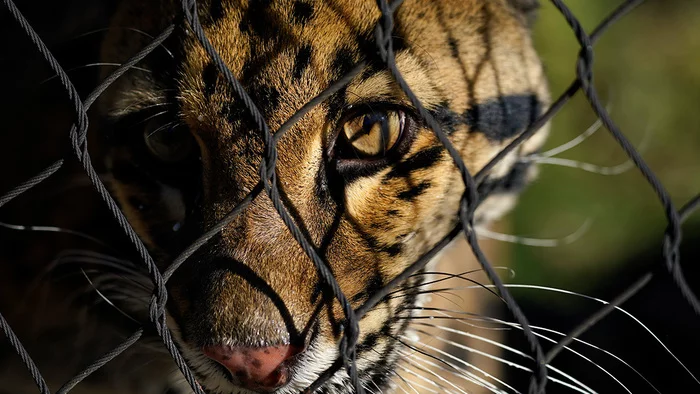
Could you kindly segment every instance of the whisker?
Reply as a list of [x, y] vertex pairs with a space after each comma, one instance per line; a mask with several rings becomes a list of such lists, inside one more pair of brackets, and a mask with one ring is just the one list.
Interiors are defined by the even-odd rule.
[[[393, 369], [390, 371], [397, 377], [405, 384], [406, 384], [408, 388], [412, 390], [415, 394], [419, 394], [419, 393], [413, 386], [413, 385], [404, 378], [398, 372]], [[401, 388], [404, 393], [408, 394], [408, 392], [404, 389], [397, 383], [397, 387]]]
[[[423, 285], [427, 285], [429, 284], [436, 283], [443, 280], [447, 280], [451, 278], [460, 278], [464, 279], [464, 276], [467, 275], [479, 272], [483, 272], [482, 268], [475, 269], [466, 271], [459, 273], [453, 273], [437, 271], [430, 271], [418, 272], [413, 274], [409, 276], [410, 278], [424, 276], [430, 276], [441, 275], [447, 277], [439, 280], [424, 282]], [[511, 272], [512, 276], [514, 276], [514, 272], [511, 268], [503, 266], [494, 266], [493, 268], [497, 270], [507, 270]]]
[[[480, 268], [479, 270], [467, 271], [464, 273], [456, 274], [437, 272], [435, 274], [445, 275], [445, 278], [438, 279], [415, 285], [405, 287], [401, 287], [388, 293], [387, 296], [406, 293], [406, 291], [427, 286], [445, 281], [451, 279], [461, 279], [468, 282], [472, 283], [478, 286], [480, 283], [470, 278], [465, 277], [464, 275], [470, 273], [482, 271]], [[496, 297], [504, 301], [500, 295], [496, 293], [493, 289], [486, 287], [483, 288]], [[435, 291], [433, 289], [426, 289], [415, 294], [429, 294]], [[509, 269], [504, 267], [493, 267], [496, 268]], [[514, 271], [510, 271], [514, 274]]]
[[[174, 104], [170, 102], [153, 102], [153, 103], [144, 107], [139, 107], [140, 112], [141, 111], [151, 109], [163, 106], [171, 106]], [[133, 103], [132, 103], [123, 110], [123, 112], [127, 112], [132, 108], [146, 102], [153, 101], [151, 100], [141, 100], [141, 101]]]
[[[636, 317], [626, 310], [619, 306], [615, 306], [615, 308], [629, 317], [654, 338], [654, 339], [696, 382], [700, 385], [700, 382], [697, 378], [654, 332], [645, 325]], [[591, 300], [606, 305], [610, 303], [598, 298], [567, 290], [538, 285], [512, 284], [503, 284], [508, 288], [519, 288], [539, 290], [554, 292], [569, 295], [575, 296]], [[493, 288], [495, 285], [484, 285]], [[468, 286], [475, 289], [480, 287], [472, 286]]]
[[[548, 164], [580, 169], [589, 172], [609, 176], [621, 174], [635, 167], [635, 166], [632, 160], [628, 158], [623, 163], [612, 166], [602, 166], [590, 163], [554, 157], [535, 154], [521, 158], [521, 161], [526, 162], [532, 162], [540, 164]], [[637, 149], [641, 153], [645, 152], [649, 141], [651, 133], [651, 128], [648, 128], [644, 136]]]
[[[406, 352], [399, 352], [406, 357], [405, 362], [409, 363], [415, 368], [423, 372], [428, 373], [434, 376], [439, 380], [447, 384], [463, 394], [467, 394], [467, 392], [453, 383], [449, 381], [435, 372], [430, 370], [428, 367], [425, 367], [426, 363], [430, 368], [430, 366], [435, 367], [445, 372], [454, 373], [453, 371], [450, 371], [445, 368], [433, 363], [428, 360], [421, 359], [414, 354], [404, 353]], [[454, 375], [459, 376], [459, 373]], [[480, 387], [484, 387], [481, 384]]]
[[[417, 353], [440, 361], [440, 362], [450, 366], [454, 371], [445, 368], [428, 360], [421, 360], [430, 366], [437, 368], [443, 371], [451, 373], [456, 376], [475, 384], [488, 389], [493, 392], [503, 393], [504, 391], [498, 388], [498, 387], [474, 374], [458, 366], [441, 359], [439, 359], [435, 356], [421, 352]], [[517, 393], [518, 391], [499, 379], [485, 371], [473, 365], [450, 354], [446, 353], [444, 355], [449, 357], [479, 372], [485, 376], [492, 379]], [[400, 341], [404, 346], [408, 346], [404, 341]]]
[[[89, 31], [85, 33], [80, 34], [68, 40], [68, 42], [94, 34], [106, 31], [113, 29], [121, 29], [130, 31], [138, 33], [151, 39], [156, 39], [153, 36], [141, 30], [131, 27], [127, 27], [109, 26], [111, 27], [102, 28]], [[172, 52], [166, 47], [162, 44], [158, 45], [163, 48], [167, 52], [171, 58], [174, 58]]]
[[[577, 338], [573, 338], [574, 341], [591, 347], [613, 358], [632, 370], [658, 393], [660, 393], [658, 389], [637, 370], [628, 363], [613, 353], [597, 346]], [[589, 362], [601, 370], [621, 385], [626, 391], [630, 392], [617, 378], [599, 365], [595, 363], [591, 360], [578, 352], [564, 345], [564, 349], [569, 351]], [[456, 333], [460, 335], [468, 336], [471, 334], [452, 327], [446, 329], [442, 326], [435, 324], [420, 322], [415, 324], [452, 332]], [[471, 323], [462, 319], [444, 314], [444, 316], [432, 316], [432, 320], [439, 319], [446, 319], [452, 321], [456, 321], [471, 327]], [[539, 326], [531, 325], [532, 330], [538, 330], [556, 334], [562, 336], [566, 336], [566, 334], [558, 331]], [[521, 330], [522, 326], [517, 323], [505, 321], [495, 318], [489, 318], [496, 322]], [[559, 343], [555, 340], [542, 334], [535, 332], [535, 335], [552, 343]], [[449, 313], [454, 313], [454, 311], [449, 311]]]
[[425, 389], [429, 390], [434, 393], [438, 393], [442, 392], [446, 393], [455, 394], [454, 392], [447, 390], [441, 385], [427, 378], [416, 372], [411, 370], [400, 364], [397, 367], [414, 376], [421, 380], [431, 384], [443, 390], [439, 392], [417, 384], [416, 385]]
[[415, 308], [405, 308], [408, 310], [416, 310], [420, 312], [431, 310], [438, 312], [446, 312], [458, 314], [462, 313], [465, 314], [469, 314], [469, 316], [459, 317], [450, 316], [446, 315], [442, 316], [436, 315], [431, 315], [401, 316], [395, 318], [398, 320], [431, 320], [438, 319], [460, 321], [461, 323], [474, 328], [495, 331], [507, 331], [511, 330], [511, 327], [490, 327], [478, 325], [467, 321], [467, 320], [485, 323], [501, 323], [494, 318], [479, 314], [451, 310], [440, 308], [417, 307]]
[[97, 294], [106, 302], [116, 310], [124, 316], [136, 323], [140, 325], [140, 322], [125, 312], [117, 306], [102, 293], [94, 284], [85, 271], [81, 269], [81, 271], [88, 282]]
[[85, 239], [98, 244], [104, 247], [114, 250], [114, 249], [104, 242], [85, 233], [69, 229], [59, 227], [51, 226], [45, 226], [23, 225], [11, 224], [3, 222], [0, 222], [0, 226], [12, 230], [20, 231], [39, 232], [51, 232], [67, 234], [74, 235], [81, 238]]
[[[433, 320], [437, 319], [454, 320], [469, 326], [475, 326], [470, 322], [465, 319], [447, 315], [447, 313], [466, 316], [470, 320], [497, 322], [515, 328], [522, 329], [518, 324], [509, 322], [494, 318], [463, 311], [458, 311], [439, 308], [413, 308], [425, 311], [434, 311], [444, 316], [420, 316], [406, 317], [406, 319], [421, 320]], [[573, 338], [574, 341], [584, 344], [600, 351], [620, 362], [638, 375], [657, 392], [660, 391], [638, 371], [628, 363], [614, 354], [606, 350], [587, 342], [577, 338]], [[622, 311], [628, 315], [648, 331], [681, 366], [694, 378], [693, 374], [689, 371], [675, 355], [662, 343], [658, 337], [632, 315], [618, 307]], [[623, 384], [605, 369], [589, 360], [584, 356], [567, 347], [564, 347], [568, 350], [587, 360], [610, 376], [629, 392]], [[535, 329], [557, 333], [566, 337], [566, 335], [544, 327], [532, 326]], [[472, 335], [453, 328], [445, 330], [466, 335]], [[414, 324], [437, 328], [437, 325], [420, 322]], [[536, 332], [535, 335], [542, 338], [552, 343], [552, 339]], [[595, 299], [584, 295], [579, 295], [581, 296], [599, 301], [604, 303], [605, 301]], [[561, 291], [574, 295], [578, 294], [563, 290]], [[496, 328], [485, 328], [488, 329], [498, 329]]]
[[[455, 328], [420, 322], [415, 324], [434, 328], [481, 341], [500, 347], [500, 345], [496, 342], [478, 335], [460, 330]], [[599, 369], [614, 380], [626, 391], [631, 394], [631, 391], [618, 379], [611, 373], [601, 366], [592, 361], [591, 359], [571, 348], [564, 346], [565, 349], [585, 360]], [[547, 341], [556, 344], [557, 341], [542, 334], [535, 333], [535, 335], [546, 340]], [[513, 323], [503, 321], [502, 323], [513, 326]], [[518, 325], [518, 327], [514, 327], [522, 330], [522, 327]], [[628, 364], [623, 362], [624, 364], [629, 366]]]
[[[426, 391], [421, 391], [421, 393], [428, 392], [436, 394], [439, 394], [439, 392], [434, 390], [433, 389], [414, 381], [412, 385], [420, 388]], [[401, 365], [397, 365], [397, 368], [399, 368], [403, 370], [407, 373], [417, 377], [422, 379], [420, 380], [427, 380], [425, 378], [413, 371], [408, 370], [407, 368]], [[428, 381], [428, 383], [434, 383], [432, 382]]]
[[[506, 365], [532, 373], [533, 371], [529, 368], [514, 362], [468, 346], [434, 335], [428, 333], [422, 330], [415, 330], [432, 338], [469, 352], [483, 356]], [[507, 351], [528, 359], [533, 360], [531, 356], [514, 348], [486, 338], [470, 333], [466, 333], [471, 338], [483, 341], [490, 344]], [[570, 375], [551, 365], [547, 365], [546, 367], [560, 374], [576, 384], [581, 388], [580, 392], [586, 392], [587, 389], [589, 393], [596, 392]], [[422, 345], [440, 353], [448, 354], [441, 350], [426, 344]], [[553, 377], [551, 381], [556, 381]]]
[[[434, 360], [459, 372], [458, 376], [472, 383], [488, 389], [493, 392], [494, 390], [498, 391], [498, 387], [487, 381], [479, 377], [471, 372], [429, 353], [424, 350], [410, 344], [401, 339], [404, 339], [410, 342], [414, 341], [405, 335], [400, 338], [398, 338], [391, 336], [404, 346], [419, 354]], [[498, 381], [497, 379], [481, 369], [473, 365], [450, 354], [445, 353], [445, 355], [466, 366]], [[420, 345], [428, 348], [437, 350], [439, 354], [442, 351], [423, 342]]]
[[599, 130], [603, 124], [602, 120], [598, 118], [597, 120], [582, 133], [576, 137], [569, 141], [563, 144], [537, 155], [539, 157], [551, 157], [564, 152], [573, 148], [577, 146]]
[[[168, 102], [166, 97], [162, 95], [157, 95], [151, 96], [131, 103], [123, 109], [119, 109], [119, 113], [123, 114], [125, 113], [129, 113], [132, 108], [139, 106], [145, 103], [149, 103], [150, 105], [143, 107], [139, 107], [139, 109], [147, 109], [163, 105], [173, 105], [173, 102]], [[160, 94], [170, 92], [175, 92], [175, 89], [159, 89], [158, 92]]]
[[[171, 111], [165, 110], [156, 113], [145, 118], [132, 125], [132, 127], [142, 124], [143, 124], [157, 117], [161, 116], [170, 112]], [[148, 135], [148, 137], [152, 136], [155, 132], [155, 131]]]
[[[98, 62], [94, 63], [91, 63], [71, 68], [64, 71], [70, 72], [86, 68], [104, 66], [115, 67], [119, 67], [123, 65], [119, 63], [105, 62]], [[132, 69], [148, 73], [152, 71], [142, 67], [132, 66], [131, 69]], [[39, 82], [40, 85], [50, 81], [54, 79], [58, 78], [58, 74], [50, 77]]]
[[620, 164], [612, 166], [602, 166], [586, 162], [578, 161], [570, 159], [556, 158], [555, 157], [549, 158], [528, 157], [527, 161], [533, 162], [539, 164], [544, 164], [555, 165], [572, 168], [580, 169], [584, 171], [607, 176], [619, 175], [635, 167], [633, 160], [629, 159]]
[[150, 279], [139, 269], [131, 261], [117, 258], [109, 255], [88, 250], [76, 250], [70, 249], [61, 252], [57, 256], [48, 266], [46, 272], [53, 270], [59, 265], [67, 264], [73, 262], [86, 263], [106, 267], [112, 269], [128, 274], [134, 278], [143, 278], [143, 282], [133, 281], [149, 292], [152, 290]]
[[506, 242], [520, 244], [529, 246], [546, 247], [554, 247], [571, 244], [578, 240], [591, 228], [592, 221], [589, 217], [576, 231], [562, 238], [549, 239], [524, 237], [515, 235], [499, 233], [483, 228], [476, 230], [477, 235], [486, 238]]
[[174, 127], [180, 124], [181, 124], [179, 120], [175, 120], [167, 123], [161, 126], [152, 132], [148, 134], [149, 135], [145, 138], [149, 138], [154, 135], [160, 131], [165, 129], [169, 127]]

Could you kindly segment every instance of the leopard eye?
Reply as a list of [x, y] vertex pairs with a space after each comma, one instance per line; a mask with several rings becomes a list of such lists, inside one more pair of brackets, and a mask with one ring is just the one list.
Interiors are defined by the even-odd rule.
[[345, 121], [342, 126], [342, 137], [348, 149], [343, 149], [340, 155], [340, 159], [372, 159], [384, 157], [390, 151], [397, 146], [403, 134], [406, 121], [406, 116], [404, 112], [397, 110], [378, 110], [359, 114]]
[[194, 138], [185, 126], [175, 123], [168, 123], [164, 124], [156, 120], [151, 120], [146, 126], [144, 130], [143, 136], [145, 144], [151, 154], [161, 161], [169, 163], [174, 163], [179, 162], [187, 158], [194, 151], [195, 145]]

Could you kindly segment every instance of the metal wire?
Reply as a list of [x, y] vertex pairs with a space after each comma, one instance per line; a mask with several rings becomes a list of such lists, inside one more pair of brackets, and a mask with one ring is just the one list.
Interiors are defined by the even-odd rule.
[[[465, 236], [475, 255], [526, 336], [535, 365], [529, 393], [544, 393], [547, 381], [547, 365], [562, 348], [650, 282], [651, 273], [645, 275], [615, 300], [593, 315], [560, 341], [545, 355], [524, 314], [480, 249], [473, 227], [473, 215], [480, 201], [477, 190], [492, 168], [510, 152], [530, 137], [548, 121], [581, 89], [593, 110], [654, 190], [664, 210], [668, 224], [665, 234], [663, 247], [664, 265], [688, 303], [700, 314], [700, 301], [687, 284], [680, 265], [681, 221], [700, 207], [700, 195], [694, 198], [678, 212], [663, 185], [613, 121], [601, 103], [593, 83], [593, 44], [612, 25], [644, 0], [629, 0], [624, 2], [589, 35], [562, 0], [551, 0], [570, 26], [581, 48], [576, 63], [576, 79], [545, 112], [475, 175], [470, 174], [464, 162], [437, 122], [414, 94], [396, 66], [392, 34], [394, 23], [393, 15], [403, 1], [376, 0], [381, 16], [375, 28], [375, 42], [379, 56], [387, 69], [426, 123], [445, 147], [460, 173], [465, 189], [460, 205], [458, 224], [427, 253], [373, 294], [358, 309], [353, 309], [329, 267], [288, 212], [294, 207], [286, 206], [280, 197], [276, 169], [278, 140], [303, 116], [347, 84], [364, 69], [365, 63], [358, 64], [298, 111], [273, 134], [270, 130], [265, 119], [251, 98], [223, 61], [207, 37], [198, 17], [196, 0], [181, 0], [183, 18], [176, 23], [187, 24], [236, 95], [244, 104], [263, 138], [265, 149], [259, 168], [260, 181], [221, 221], [203, 234], [177, 257], [167, 270], [161, 273], [137, 234], [129, 224], [93, 168], [87, 150], [88, 109], [107, 87], [163, 43], [173, 32], [176, 26], [171, 25], [133, 57], [118, 68], [82, 101], [69, 77], [12, 0], [2, 0], [6, 7], [56, 74], [74, 106], [75, 122], [69, 132], [74, 154], [115, 219], [136, 249], [149, 273], [154, 289], [150, 304], [150, 319], [173, 359], [194, 391], [199, 394], [204, 392], [174, 342], [166, 323], [165, 307], [168, 295], [165, 284], [175, 271], [194, 253], [248, 207], [251, 202], [264, 191], [271, 200], [278, 214], [315, 267], [324, 284], [339, 302], [345, 314], [343, 336], [339, 350], [341, 355], [305, 392], [314, 392], [344, 366], [357, 393], [364, 393], [355, 364], [355, 346], [359, 333], [359, 320], [397, 286], [422, 268], [453, 239], [461, 234]], [[67, 393], [84, 379], [138, 341], [143, 332], [142, 327], [120, 345], [97, 360], [64, 385], [58, 392]], [[42, 375], [4, 317], [0, 314], [0, 327], [30, 372], [41, 394], [50, 393]], [[52, 176], [62, 167], [64, 160], [60, 160], [0, 197], [0, 207]]]

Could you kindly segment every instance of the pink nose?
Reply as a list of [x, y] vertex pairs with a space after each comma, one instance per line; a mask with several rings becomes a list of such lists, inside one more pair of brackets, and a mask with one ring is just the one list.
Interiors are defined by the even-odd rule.
[[244, 388], [265, 392], [271, 391], [287, 383], [289, 375], [288, 367], [285, 362], [301, 351], [293, 346], [285, 345], [266, 347], [234, 347], [220, 345], [222, 346], [208, 346], [203, 348], [203, 353], [210, 358], [218, 362], [228, 369]]

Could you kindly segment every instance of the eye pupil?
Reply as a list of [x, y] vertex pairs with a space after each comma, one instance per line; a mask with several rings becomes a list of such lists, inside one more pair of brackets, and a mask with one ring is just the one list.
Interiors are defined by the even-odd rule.
[[398, 143], [403, 132], [405, 114], [403, 112], [397, 111], [372, 111], [367, 113], [351, 118], [344, 123], [343, 130], [346, 140], [349, 144], [351, 149], [349, 151], [355, 157], [347, 157], [356, 159], [365, 158], [365, 159], [382, 157]]

